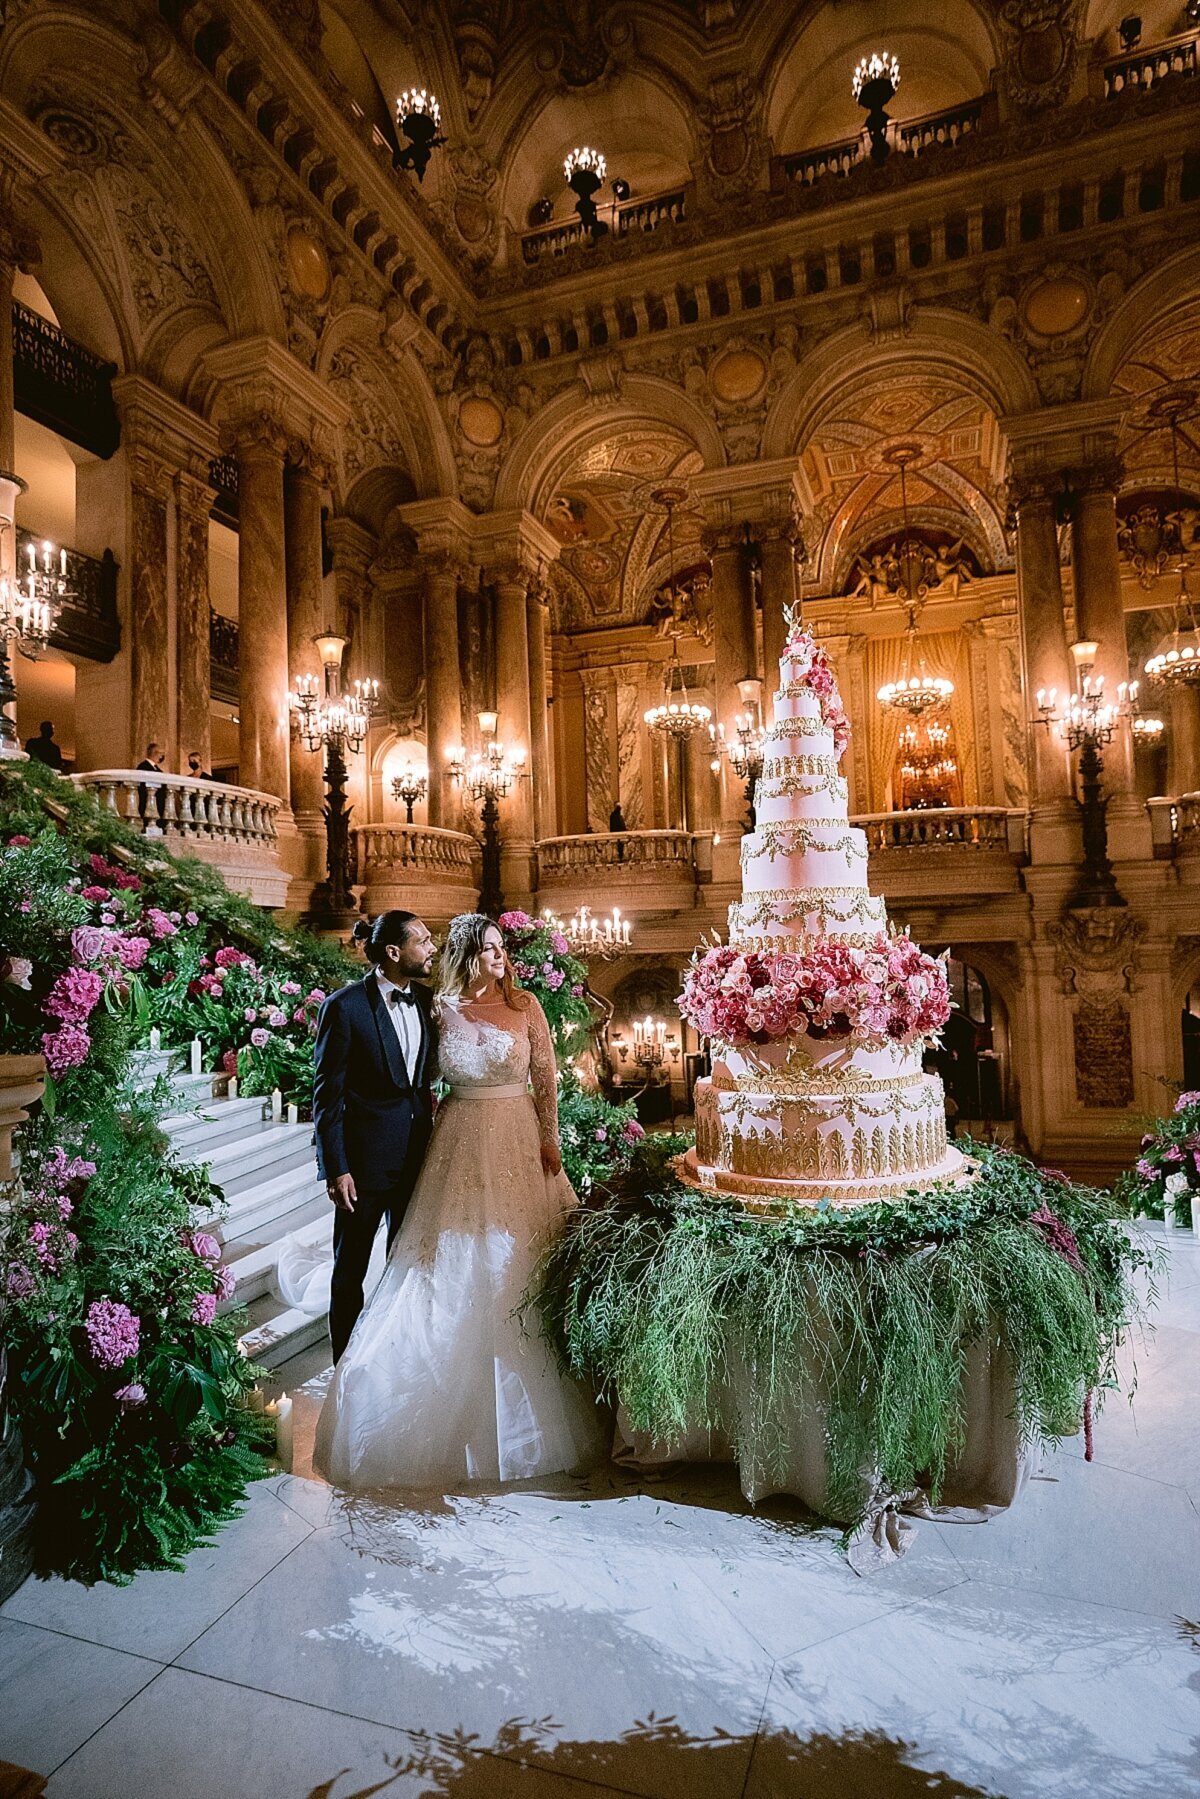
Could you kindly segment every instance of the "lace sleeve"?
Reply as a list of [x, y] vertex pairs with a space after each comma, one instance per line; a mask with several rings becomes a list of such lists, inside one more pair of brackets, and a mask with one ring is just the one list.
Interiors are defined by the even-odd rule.
[[542, 1145], [553, 1148], [558, 1148], [557, 1070], [553, 1042], [544, 1013], [536, 1000], [531, 995], [528, 1017], [530, 1052], [530, 1076]]

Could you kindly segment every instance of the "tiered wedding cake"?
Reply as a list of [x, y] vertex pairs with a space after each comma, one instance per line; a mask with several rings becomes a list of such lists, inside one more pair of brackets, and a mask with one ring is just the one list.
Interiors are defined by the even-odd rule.
[[794, 625], [789, 633], [756, 802], [757, 828], [742, 841], [743, 897], [730, 907], [730, 942], [696, 953], [679, 1003], [683, 1014], [712, 1042], [713, 1074], [695, 1086], [696, 1146], [682, 1162], [683, 1177], [755, 1204], [786, 1197], [812, 1205], [825, 1198], [838, 1206], [897, 1198], [940, 1182], [970, 1180], [973, 1168], [946, 1140], [942, 1081], [922, 1071], [922, 1047], [943, 1025], [950, 1009], [944, 968], [903, 934], [889, 934], [885, 903], [868, 892], [865, 833], [848, 825], [846, 781], [837, 770], [850, 733], [831, 666], [809, 633]]

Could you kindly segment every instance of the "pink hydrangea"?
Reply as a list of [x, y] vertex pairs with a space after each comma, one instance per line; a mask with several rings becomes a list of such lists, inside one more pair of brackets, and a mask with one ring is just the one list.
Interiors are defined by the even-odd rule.
[[103, 982], [99, 974], [92, 968], [73, 966], [63, 971], [56, 979], [44, 1003], [44, 1010], [50, 1016], [68, 1024], [84, 1024], [99, 1002], [103, 989]]
[[553, 931], [550, 936], [550, 945], [555, 954], [562, 956], [569, 954], [570, 947], [567, 939], [561, 932]]
[[147, 909], [143, 922], [155, 940], [160, 941], [177, 934], [177, 927], [169, 915], [159, 908], [153, 907]]
[[56, 1079], [72, 1068], [80, 1066], [86, 1060], [91, 1048], [90, 1035], [80, 1025], [65, 1023], [56, 1032], [42, 1034], [42, 1048], [50, 1074]]
[[191, 1322], [198, 1326], [207, 1326], [212, 1324], [216, 1314], [217, 1304], [217, 1293], [209, 1291], [197, 1294], [194, 1298], [191, 1310]]
[[1151, 1163], [1144, 1158], [1139, 1158], [1135, 1165], [1137, 1174], [1147, 1180], [1157, 1179], [1157, 1172]]
[[529, 929], [532, 923], [530, 916], [518, 908], [502, 913], [497, 921], [501, 931], [517, 931]]
[[7, 1296], [14, 1301], [19, 1301], [28, 1297], [35, 1289], [36, 1281], [32, 1271], [22, 1263], [14, 1263], [9, 1269], [7, 1279]]
[[214, 957], [214, 961], [217, 967], [224, 968], [238, 967], [250, 962], [251, 958], [245, 953], [231, 946], [226, 946], [217, 950]]
[[572, 997], [579, 998], [583, 997], [585, 989], [582, 983], [577, 983], [572, 985], [571, 990]]
[[199, 923], [199, 915], [193, 910], [188, 910], [184, 916], [186, 924], [190, 927], [196, 927]]
[[257, 1049], [264, 1049], [270, 1041], [270, 1032], [262, 1027], [256, 1027], [250, 1034], [250, 1044]]
[[95, 884], [83, 887], [81, 897], [92, 903], [104, 904], [109, 898], [109, 889]]
[[1195, 1106], [1200, 1106], [1200, 1091], [1192, 1090], [1181, 1093], [1177, 1099], [1173, 1108], [1175, 1113], [1180, 1113]]
[[140, 969], [145, 963], [150, 947], [150, 939], [137, 935], [119, 937], [116, 944], [116, 952], [121, 965], [127, 970], [132, 972]]
[[117, 1369], [137, 1354], [140, 1346], [140, 1321], [123, 1302], [104, 1298], [92, 1302], [85, 1317], [85, 1329], [93, 1359], [103, 1368]]
[[546, 986], [552, 991], [558, 991], [565, 981], [564, 971], [551, 967], [545, 975]]

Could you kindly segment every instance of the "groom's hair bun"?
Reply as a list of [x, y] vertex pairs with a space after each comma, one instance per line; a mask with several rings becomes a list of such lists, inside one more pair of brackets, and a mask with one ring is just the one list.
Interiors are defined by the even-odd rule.
[[400, 909], [392, 909], [380, 914], [372, 921], [361, 919], [356, 921], [351, 934], [354, 941], [362, 944], [368, 960], [377, 965], [383, 961], [385, 949], [389, 946], [402, 944], [411, 926], [419, 922], [416, 914]]

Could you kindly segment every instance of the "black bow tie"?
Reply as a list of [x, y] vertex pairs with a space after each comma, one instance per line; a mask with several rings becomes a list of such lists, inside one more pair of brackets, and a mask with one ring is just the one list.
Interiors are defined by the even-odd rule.
[[410, 989], [400, 989], [393, 986], [388, 995], [388, 1003], [392, 1005], [400, 1004], [417, 1005], [415, 993]]

